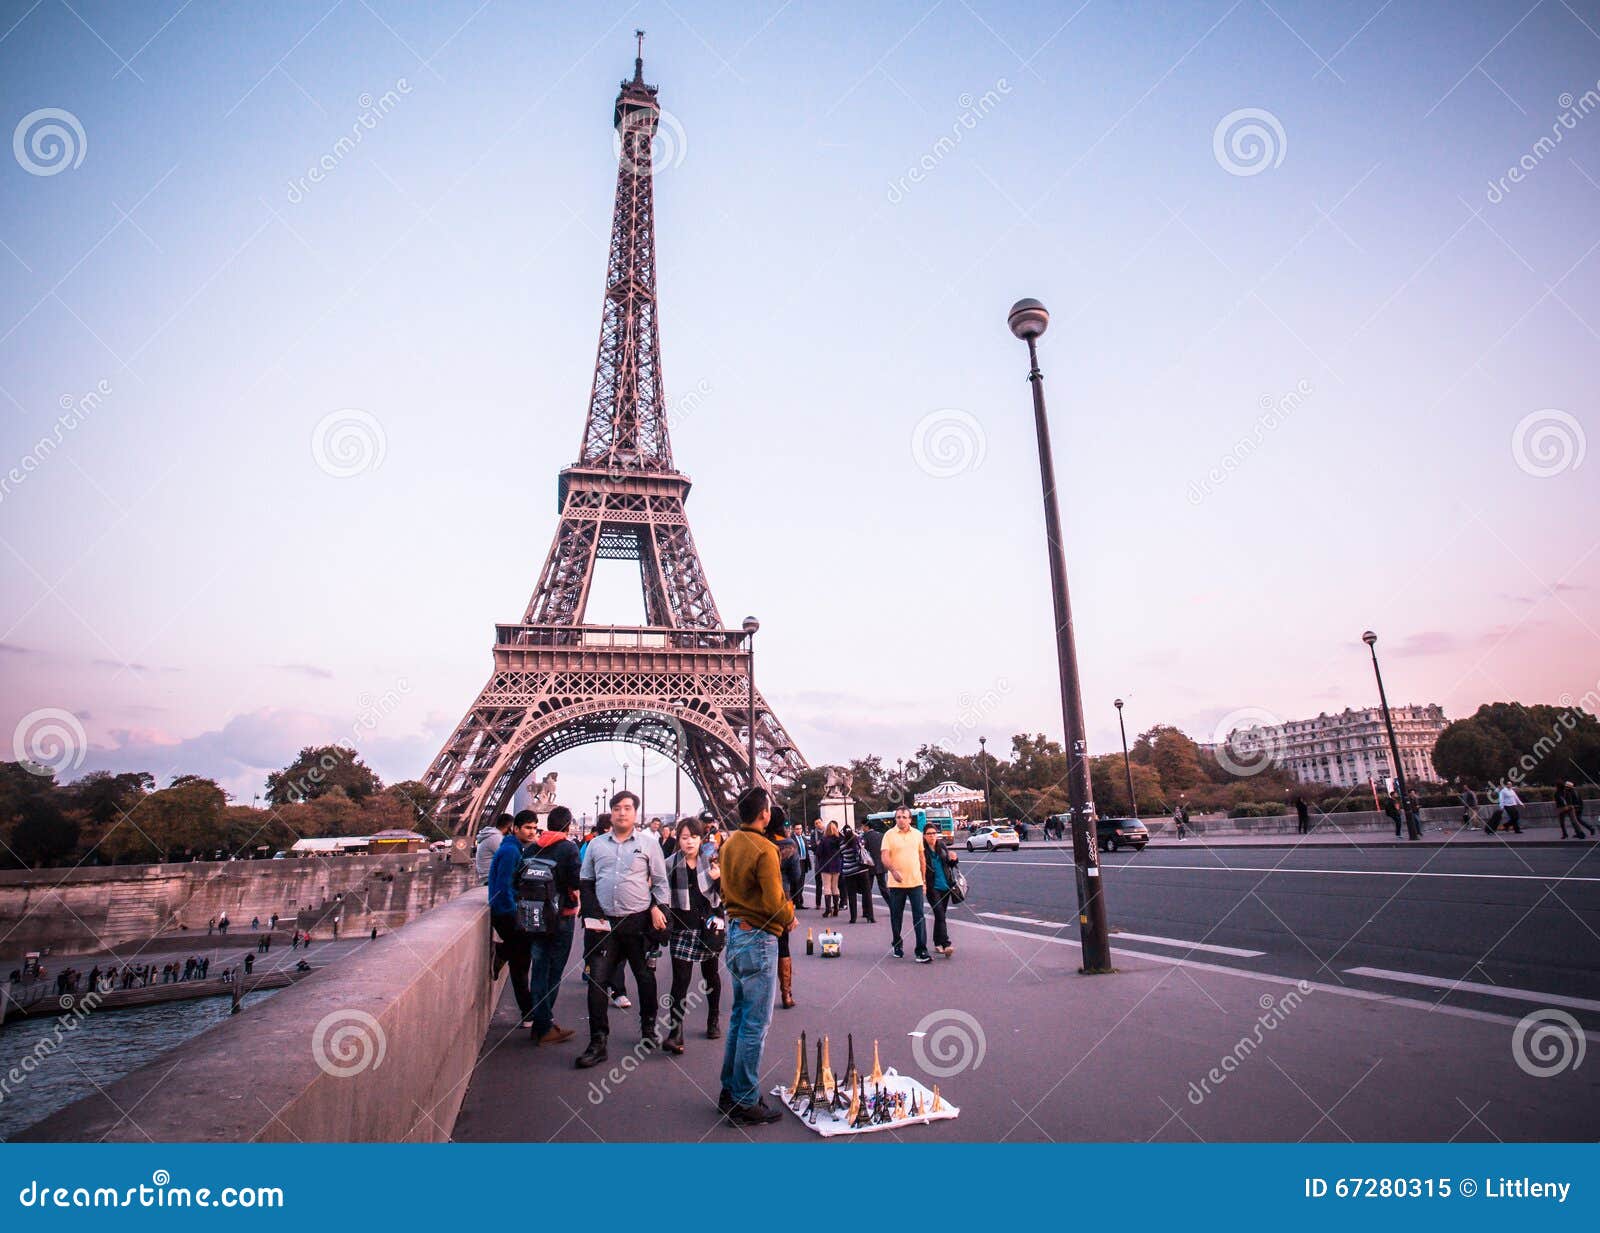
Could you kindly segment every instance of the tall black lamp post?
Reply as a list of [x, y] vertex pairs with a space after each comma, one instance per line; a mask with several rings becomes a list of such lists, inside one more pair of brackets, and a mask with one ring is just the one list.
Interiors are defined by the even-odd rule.
[[986, 737], [980, 736], [980, 762], [982, 763], [984, 780], [985, 822], [993, 824], [993, 820], [990, 790], [990, 779], [986, 753]]
[[1419, 830], [1409, 807], [1404, 775], [1397, 740], [1377, 658], [1375, 647], [1378, 635], [1369, 629], [1363, 633], [1362, 640], [1368, 647], [1371, 654], [1391, 755], [1393, 761], [1400, 808], [1405, 818], [1409, 837], [1414, 840], [1420, 839]]
[[1012, 306], [1007, 321], [1014, 335], [1027, 343], [1038, 449], [1057, 639], [1059, 680], [1068, 766], [1068, 796], [1070, 801], [1084, 974], [1106, 973], [1113, 971], [1100, 873], [1075, 640], [1064, 558], [1052, 452], [1036, 343], [1048, 325], [1049, 313], [1038, 300], [1024, 298]]
[[746, 636], [749, 654], [748, 670], [748, 788], [756, 787], [756, 724], [754, 670], [754, 637], [760, 626], [758, 619], [753, 616], [747, 616], [742, 623], [742, 628]]
[[1126, 783], [1130, 804], [1130, 813], [1134, 818], [1138, 817], [1136, 802], [1131, 774], [1131, 765], [1129, 759], [1123, 713], [1124, 701], [1118, 697], [1114, 702], [1118, 715], [1125, 769]]

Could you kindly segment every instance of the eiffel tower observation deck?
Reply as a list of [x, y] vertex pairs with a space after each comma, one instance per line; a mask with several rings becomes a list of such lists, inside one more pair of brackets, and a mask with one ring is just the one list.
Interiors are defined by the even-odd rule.
[[[618, 171], [597, 357], [578, 459], [558, 475], [559, 525], [521, 622], [497, 625], [492, 676], [423, 777], [438, 799], [437, 821], [463, 835], [505, 808], [517, 788], [558, 753], [594, 742], [623, 741], [650, 747], [681, 766], [706, 804], [724, 823], [732, 821], [734, 799], [748, 781], [764, 785], [791, 779], [808, 765], [751, 681], [753, 634], [725, 625], [711, 592], [684, 510], [692, 482], [673, 463], [660, 355], [651, 145], [659, 122], [658, 88], [643, 79], [642, 40], [632, 79], [622, 81], [612, 116], [619, 139]], [[646, 623], [640, 626], [596, 625], [586, 619], [597, 560], [637, 561]], [[748, 755], [753, 724], [755, 767]]]

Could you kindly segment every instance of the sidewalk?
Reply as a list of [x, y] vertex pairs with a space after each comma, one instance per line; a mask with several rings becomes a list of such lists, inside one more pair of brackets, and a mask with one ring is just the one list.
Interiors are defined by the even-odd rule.
[[[833, 961], [804, 955], [804, 922], [795, 949], [796, 1010], [776, 1009], [764, 1059], [763, 1091], [791, 1079], [799, 1032], [830, 1034], [834, 1069], [844, 1071], [846, 1033], [854, 1032], [857, 1063], [870, 1069], [874, 1038], [884, 1065], [915, 1075], [962, 1109], [956, 1120], [866, 1136], [871, 1142], [1118, 1140], [1591, 1140], [1600, 1135], [1600, 1072], [1592, 1067], [1536, 1079], [1519, 1068], [1512, 1051], [1517, 1012], [1505, 1017], [1228, 971], [1208, 964], [1176, 964], [1119, 950], [1117, 976], [1080, 977], [1075, 945], [953, 917], [956, 957], [921, 966], [887, 957], [888, 928], [881, 915], [876, 926], [844, 924], [844, 956]], [[578, 967], [572, 967], [561, 990], [556, 1019], [579, 1033], [563, 1047], [539, 1048], [515, 1027], [515, 1006], [506, 995], [490, 1027], [453, 1136], [458, 1141], [821, 1141], [794, 1117], [750, 1131], [724, 1124], [714, 1110], [723, 1044], [692, 1032], [685, 1057], [637, 1056], [638, 1014], [613, 1011], [609, 1061], [588, 1072], [572, 1067], [587, 1034]]]
[[[1307, 835], [1296, 834], [1195, 836], [1182, 841], [1165, 835], [1153, 835], [1148, 845], [1151, 849], [1271, 848], [1318, 847], [1364, 848], [1443, 847], [1449, 846], [1576, 847], [1595, 840], [1562, 839], [1558, 828], [1553, 825], [1525, 827], [1523, 835], [1503, 830], [1491, 836], [1481, 828], [1470, 830], [1432, 825], [1425, 828], [1421, 840], [1395, 839], [1391, 833], [1366, 831], [1344, 832], [1336, 830], [1331, 822], [1322, 822]], [[1021, 850], [1072, 850], [1071, 841], [1023, 841]], [[964, 843], [956, 846], [964, 852]]]

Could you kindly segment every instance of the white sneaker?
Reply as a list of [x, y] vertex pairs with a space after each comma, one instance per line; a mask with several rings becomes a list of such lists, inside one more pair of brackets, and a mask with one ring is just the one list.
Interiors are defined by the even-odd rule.
[[617, 1009], [622, 1010], [626, 1010], [631, 1009], [633, 1004], [626, 994], [612, 994], [609, 999], [612, 1006]]

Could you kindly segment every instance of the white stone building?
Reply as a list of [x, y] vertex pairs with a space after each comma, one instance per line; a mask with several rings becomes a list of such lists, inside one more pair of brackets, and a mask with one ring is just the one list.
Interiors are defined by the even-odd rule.
[[[1264, 759], [1291, 772], [1303, 783], [1336, 788], [1352, 788], [1383, 780], [1394, 772], [1381, 708], [1373, 707], [1280, 724], [1237, 729], [1229, 734], [1218, 757], [1241, 768], [1259, 767]], [[1439, 704], [1398, 706], [1391, 709], [1404, 774], [1409, 784], [1439, 781], [1431, 759], [1435, 744], [1447, 721]]]

